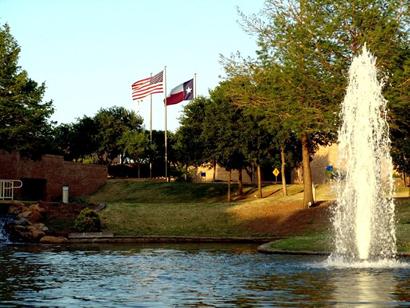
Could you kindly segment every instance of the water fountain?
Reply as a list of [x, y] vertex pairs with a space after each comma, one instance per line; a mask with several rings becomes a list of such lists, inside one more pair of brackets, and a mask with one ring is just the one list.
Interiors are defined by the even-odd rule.
[[333, 218], [335, 249], [328, 261], [336, 261], [344, 263], [367, 262], [376, 263], [382, 261], [393, 261], [397, 253], [396, 244], [394, 206], [393, 197], [392, 160], [390, 154], [389, 128], [386, 119], [386, 102], [381, 93], [382, 85], [377, 78], [376, 59], [364, 46], [361, 54], [353, 59], [349, 72], [349, 85], [342, 105], [341, 116], [342, 124], [338, 132], [339, 160], [338, 164], [339, 174], [336, 187], [337, 201], [333, 211]]

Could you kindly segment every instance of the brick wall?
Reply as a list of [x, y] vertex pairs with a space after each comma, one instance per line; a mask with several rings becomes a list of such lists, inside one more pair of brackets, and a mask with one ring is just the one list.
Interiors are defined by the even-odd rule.
[[11, 153], [0, 151], [0, 179], [42, 179], [46, 180], [45, 195], [45, 200], [61, 200], [62, 189], [63, 185], [68, 185], [70, 196], [81, 196], [90, 194], [94, 192], [107, 181], [107, 167], [99, 165], [88, 165], [77, 163], [64, 161], [63, 156], [51, 155], [43, 155], [41, 159], [35, 161], [21, 157], [18, 153], [14, 152]]

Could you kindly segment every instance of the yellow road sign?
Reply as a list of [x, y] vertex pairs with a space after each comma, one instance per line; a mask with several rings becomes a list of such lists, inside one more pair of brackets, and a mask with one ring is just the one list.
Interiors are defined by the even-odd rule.
[[279, 174], [280, 172], [276, 167], [273, 171], [274, 176], [277, 177]]

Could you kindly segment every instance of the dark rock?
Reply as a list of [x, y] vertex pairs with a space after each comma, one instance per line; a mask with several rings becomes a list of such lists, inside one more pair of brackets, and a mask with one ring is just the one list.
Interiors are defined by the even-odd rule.
[[30, 223], [27, 219], [20, 217], [16, 219], [13, 222], [13, 224], [17, 225], [26, 226], [30, 225]]
[[8, 211], [9, 214], [16, 215], [20, 214], [25, 208], [25, 206], [24, 205], [19, 203], [15, 203], [15, 204], [10, 205]]
[[30, 238], [30, 241], [37, 241], [44, 236], [45, 236], [45, 232], [41, 230], [36, 228], [36, 226], [32, 225], [27, 227]]

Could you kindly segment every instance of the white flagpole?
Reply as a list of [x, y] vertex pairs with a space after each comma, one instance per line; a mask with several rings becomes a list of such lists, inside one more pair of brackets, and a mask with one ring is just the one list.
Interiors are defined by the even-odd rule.
[[165, 129], [164, 133], [165, 139], [164, 137], [165, 147], [165, 174], [166, 180], [168, 183], [168, 166], [167, 147], [167, 107], [166, 100], [167, 96], [166, 77], [166, 65], [164, 68], [164, 99], [165, 117]]
[[[152, 147], [152, 94], [150, 94], [150, 144]], [[149, 170], [150, 174], [150, 179], [152, 179], [152, 162], [151, 157], [149, 165], [150, 171]], [[152, 72], [150, 75], [152, 79]]]
[[193, 98], [196, 99], [197, 95], [196, 85], [197, 83], [197, 75], [198, 74], [194, 73], [194, 83], [193, 81], [194, 85], [194, 90], [193, 88], [194, 93]]

